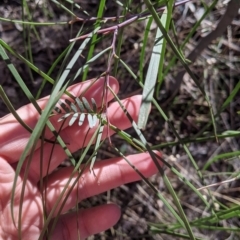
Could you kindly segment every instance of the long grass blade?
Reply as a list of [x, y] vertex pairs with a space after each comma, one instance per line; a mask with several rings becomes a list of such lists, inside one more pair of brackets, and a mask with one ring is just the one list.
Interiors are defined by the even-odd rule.
[[140, 82], [144, 83], [143, 82], [143, 70], [145, 62], [145, 56], [147, 45], [148, 36], [150, 31], [153, 20], [153, 19], [151, 16], [148, 20], [144, 34], [143, 43], [141, 50], [140, 58], [139, 69], [139, 74]]
[[[73, 171], [69, 177], [69, 179], [65, 185], [64, 189], [63, 190], [56, 201], [56, 202], [52, 208], [46, 220], [45, 219], [45, 224], [40, 235], [39, 240], [42, 240], [49, 225], [50, 221], [52, 221], [51, 228], [49, 234], [50, 236], [53, 229], [54, 229], [57, 222], [59, 216], [66, 201], [67, 201], [68, 197], [71, 192], [73, 188], [77, 183], [79, 179], [77, 177], [73, 184], [72, 181], [72, 180], [75, 174], [80, 172], [79, 171], [80, 165], [81, 165], [93, 142], [95, 140], [99, 130], [100, 126], [100, 124], [89, 141], [87, 147], [86, 147], [78, 160], [76, 165], [75, 166]], [[56, 217], [55, 217], [53, 221], [53, 215], [58, 207], [59, 207], [59, 210]], [[91, 160], [92, 156], [88, 159]], [[64, 195], [66, 197], [63, 199]], [[60, 202], [62, 202], [60, 207]], [[94, 151], [93, 156], [95, 153]], [[82, 170], [80, 173], [83, 172]], [[81, 176], [80, 174], [79, 177]], [[71, 186], [70, 184], [71, 182]]]
[[151, 13], [157, 25], [160, 29], [164, 37], [172, 49], [174, 53], [178, 58], [187, 72], [193, 80], [203, 95], [205, 99], [208, 104], [212, 122], [216, 139], [218, 142], [217, 136], [217, 132], [215, 120], [213, 112], [208, 95], [205, 92], [203, 88], [196, 77], [190, 69], [186, 60], [179, 50], [177, 48], [170, 37], [166, 31], [159, 18], [157, 13], [152, 4], [150, 0], [144, 0], [145, 3], [147, 7]]
[[[163, 69], [165, 61], [166, 46], [166, 42], [167, 43], [165, 38], [161, 39], [162, 42], [160, 54], [161, 54], [159, 66], [158, 76], [157, 93], [158, 93], [163, 82]], [[169, 30], [170, 25], [172, 18], [172, 14], [173, 10], [174, 2], [173, 0], [169, 0], [167, 3], [167, 6], [162, 15], [161, 20], [162, 24], [166, 31], [167, 33]]]
[[131, 122], [134, 129], [138, 136], [141, 140], [145, 146], [156, 166], [163, 178], [164, 182], [166, 186], [170, 192], [174, 200], [176, 206], [181, 217], [178, 216], [175, 211], [171, 206], [169, 206], [170, 208], [169, 209], [171, 212], [183, 227], [186, 228], [191, 239], [195, 239], [192, 229], [186, 216], [184, 212], [177, 196], [169, 180], [165, 174], [157, 159], [157, 155], [152, 151], [144, 136], [140, 130], [135, 122], [122, 104], [120, 100], [116, 95], [113, 90], [109, 87], [110, 90], [126, 115]]
[[153, 96], [154, 90], [157, 80], [158, 71], [161, 54], [162, 40], [163, 42], [162, 35], [160, 29], [157, 29], [156, 37], [155, 38], [155, 42], [152, 53], [151, 58], [148, 69], [146, 79], [144, 85], [142, 97], [142, 103], [140, 109], [138, 122], [138, 126], [140, 129], [144, 129], [146, 125], [151, 107], [151, 104]]
[[[96, 46], [97, 39], [97, 35], [95, 35], [92, 37], [91, 44], [90, 48], [88, 52], [87, 61], [89, 61], [93, 56], [94, 50]], [[103, 12], [104, 14], [106, 0], [101, 0], [99, 3], [98, 13], [97, 14], [97, 18], [100, 19], [103, 17]], [[88, 65], [85, 69], [83, 76], [83, 80], [86, 80], [88, 73]], [[97, 20], [95, 24], [95, 29], [100, 28], [101, 22], [100, 20]]]
[[[49, 127], [53, 132], [55, 131], [53, 127], [48, 120], [49, 117], [58, 100], [61, 96], [67, 87], [69, 82], [64, 85], [67, 77], [75, 62], [77, 61], [78, 57], [86, 46], [90, 38], [84, 40], [79, 49], [75, 54], [60, 78], [59, 81], [55, 82], [53, 91], [44, 110], [41, 114], [39, 120], [36, 125], [22, 154], [17, 165], [16, 172], [13, 184], [13, 189], [11, 199], [11, 212], [13, 221], [15, 222], [14, 217], [13, 211], [14, 197], [16, 186], [17, 179], [20, 173], [22, 166], [28, 155], [32, 153], [34, 150], [38, 140], [40, 137], [46, 122]], [[33, 104], [37, 106], [38, 110], [39, 108], [34, 100], [34, 98], [28, 90], [19, 75], [17, 75], [17, 79], [19, 83], [25, 91], [29, 96], [29, 98], [35, 103]], [[70, 152], [63, 141], [61, 139], [58, 135], [58, 140], [65, 151], [74, 165], [75, 165], [75, 161]], [[4, 51], [2, 47], [0, 47], [2, 56], [5, 56]], [[21, 196], [21, 201], [23, 201], [24, 191], [23, 189]], [[19, 219], [21, 219], [21, 208], [19, 211]], [[21, 235], [20, 230], [21, 232], [21, 227], [19, 229], [19, 234]], [[15, 75], [18, 71], [13, 72]], [[13, 69], [12, 65], [9, 66]], [[31, 162], [31, 159], [27, 160]], [[17, 223], [21, 226], [21, 223]]]

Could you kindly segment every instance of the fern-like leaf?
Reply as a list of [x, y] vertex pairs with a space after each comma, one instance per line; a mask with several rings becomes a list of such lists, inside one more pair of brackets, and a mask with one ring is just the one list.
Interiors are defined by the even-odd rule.
[[[75, 98], [75, 103], [74, 103], [67, 99], [65, 99], [65, 103], [59, 100], [59, 104], [64, 111], [65, 113], [63, 116], [58, 119], [58, 122], [62, 121], [70, 117], [69, 124], [67, 125], [71, 126], [75, 123], [78, 118], [78, 126], [82, 126], [87, 115], [88, 122], [89, 126], [89, 128], [93, 128], [97, 123], [98, 119], [97, 114], [97, 106], [96, 101], [92, 98], [91, 97], [92, 109], [88, 101], [85, 97], [82, 97], [82, 102], [79, 98]], [[63, 112], [60, 108], [56, 106], [54, 109], [58, 114], [63, 113]]]

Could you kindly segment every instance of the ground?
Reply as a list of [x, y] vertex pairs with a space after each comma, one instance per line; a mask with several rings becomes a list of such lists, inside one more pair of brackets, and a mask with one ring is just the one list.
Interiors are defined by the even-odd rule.
[[[239, 6], [238, 1], [219, 1], [197, 28], [183, 50], [184, 54], [191, 62], [190, 67], [193, 72], [209, 97], [215, 115], [226, 100], [234, 91], [238, 91], [231, 102], [216, 118], [216, 127], [219, 134], [228, 131], [238, 131], [240, 126], [239, 116], [240, 106], [239, 89], [240, 57], [240, 15], [236, 13]], [[239, 137], [232, 138], [208, 139], [209, 133], [214, 133], [212, 125], [205, 127], [210, 121], [209, 108], [203, 95], [194, 82], [185, 71], [178, 60], [166, 74], [163, 84], [159, 92], [155, 92], [154, 96], [174, 126], [181, 138], [187, 139], [188, 147], [200, 170], [207, 161], [223, 153], [236, 152], [239, 148]], [[88, 239], [182, 239], [177, 237], [161, 234], [152, 235], [149, 229], [148, 222], [161, 223], [173, 223], [174, 221], [162, 201], [157, 200], [150, 188], [141, 182], [126, 185], [81, 203], [81, 207], [87, 207], [101, 204], [111, 201], [120, 205], [123, 213], [122, 218], [113, 229]], [[57, 57], [69, 44], [69, 40], [82, 27], [82, 23], [75, 23], [72, 27], [68, 24], [36, 27], [36, 32], [27, 27], [23, 28], [21, 24], [0, 20], [0, 39], [6, 42], [19, 53], [27, 58], [31, 57], [35, 65], [44, 72], [48, 71]], [[199, 187], [205, 185], [222, 182], [229, 178], [216, 173], [223, 172], [237, 173], [239, 169], [239, 160], [238, 155], [228, 158], [224, 157], [212, 164], [204, 173], [204, 178], [200, 179], [182, 146], [175, 143], [176, 137], [168, 123], [160, 117], [155, 107], [153, 106], [146, 129], [143, 131], [149, 143], [157, 149], [162, 151], [166, 160], [178, 169], [185, 178]], [[182, 44], [195, 24], [201, 17], [204, 11], [204, 6], [202, 2], [193, 0], [174, 9], [173, 20], [175, 24], [176, 35], [170, 33], [177, 44]], [[133, 23], [124, 29], [121, 57], [131, 68], [134, 73], [138, 75], [140, 54], [144, 31], [145, 21]], [[200, 200], [170, 169], [166, 167], [165, 171], [177, 193], [187, 217], [192, 220], [207, 214]], [[43, 5], [37, 1], [27, 1], [35, 22], [68, 22], [73, 18], [53, 1], [42, 1]], [[0, 82], [9, 98], [16, 109], [23, 105], [29, 103], [27, 99], [4, 62], [0, 60]], [[210, 189], [213, 197], [223, 204], [239, 204], [239, 179]], [[115, 77], [120, 81], [120, 98], [141, 94], [142, 90], [137, 83], [120, 63]], [[29, 88], [35, 96], [43, 80], [37, 72], [32, 71], [20, 60], [11, 55], [11, 60]], [[18, 1], [8, 1], [0, 4], [0, 16], [13, 19], [21, 19], [22, 8]], [[83, 11], [84, 9], [92, 16], [97, 16], [98, 1], [82, 1], [76, 0], [75, 3], [81, 5], [82, 9], [73, 8], [76, 15], [87, 18]], [[231, 234], [226, 231], [212, 231], [205, 229], [195, 229], [195, 235], [204, 239], [227, 239]], [[105, 71], [108, 54], [89, 66], [89, 77], [95, 77]], [[160, 190], [164, 197], [172, 203], [172, 198], [166, 189], [160, 174], [151, 178], [152, 184]], [[107, 1], [104, 17], [117, 16], [122, 8], [114, 1]], [[96, 53], [111, 45], [112, 35], [107, 36], [97, 44]], [[151, 50], [154, 42], [148, 41], [145, 59], [144, 74], [146, 74], [151, 54]], [[79, 58], [71, 73], [72, 75], [86, 62], [87, 50]], [[105, 146], [99, 153], [102, 158], [110, 157], [116, 155], [106, 143]], [[112, 139], [120, 148], [126, 148], [126, 153], [134, 153], [134, 150], [117, 137]], [[165, 71], [171, 63], [172, 51], [168, 45], [164, 69]], [[0, 117], [5, 115], [9, 112], [4, 103], [0, 100]], [[130, 8], [133, 13], [138, 8], [145, 8], [138, 5], [139, 1], [132, 1]], [[57, 76], [60, 68], [58, 64], [50, 75], [54, 80]], [[40, 96], [44, 96], [50, 93], [51, 87], [47, 85]], [[155, 29], [154, 25], [150, 31], [149, 39], [154, 41]], [[230, 221], [232, 226], [239, 227], [239, 220], [234, 218]], [[91, 29], [92, 23], [86, 23], [83, 27], [86, 32]], [[213, 2], [205, 0], [204, 3], [210, 6]], [[214, 204], [212, 209], [218, 209], [220, 205]], [[233, 239], [240, 239], [240, 235], [235, 234]], [[80, 41], [75, 44], [75, 50], [80, 45]], [[129, 133], [134, 135], [134, 131], [130, 129]], [[203, 141], [197, 140], [200, 135]]]

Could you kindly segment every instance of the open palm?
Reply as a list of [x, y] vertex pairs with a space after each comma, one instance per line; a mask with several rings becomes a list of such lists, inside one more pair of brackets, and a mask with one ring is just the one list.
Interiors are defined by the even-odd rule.
[[[106, 230], [115, 224], [118, 220], [120, 216], [120, 211], [119, 207], [113, 204], [108, 204], [72, 213], [65, 213], [76, 205], [76, 200], [80, 201], [91, 196], [101, 193], [125, 183], [139, 180], [139, 177], [133, 169], [121, 158], [115, 158], [97, 162], [94, 166], [94, 171], [95, 175], [85, 170], [79, 181], [74, 187], [66, 201], [51, 236], [51, 239], [66, 239], [70, 240], [77, 239], [79, 232], [82, 240], [90, 235]], [[74, 167], [69, 167], [57, 169], [66, 157], [64, 150], [59, 145], [55, 145], [53, 153], [51, 156], [52, 143], [44, 142], [44, 155], [41, 157], [40, 140], [31, 162], [27, 181], [25, 185], [24, 199], [22, 204], [21, 225], [21, 238], [26, 240], [31, 239], [38, 239], [44, 226], [44, 219], [42, 194], [39, 187], [39, 180], [48, 174], [47, 181], [45, 179], [46, 215], [50, 212], [65, 186]], [[12, 115], [8, 115], [0, 119], [0, 221], [0, 239], [19, 239], [18, 227], [18, 222], [20, 202], [20, 198], [23, 186], [24, 165], [17, 181], [17, 185], [14, 197], [14, 204], [13, 209], [16, 226], [15, 226], [11, 216], [11, 195], [17, 163], [30, 137], [30, 133], [21, 126]], [[89, 130], [87, 121], [80, 127], [76, 125], [69, 127], [66, 123], [62, 129], [60, 135], [63, 140], [67, 143], [70, 151], [74, 152], [87, 144], [96, 128]], [[147, 177], [153, 174], [157, 171], [152, 161], [147, 153], [140, 154], [129, 156], [129, 160]], [[117, 103], [112, 103], [108, 110], [111, 123], [121, 129], [125, 129], [132, 126]], [[38, 121], [39, 115], [33, 106], [29, 104], [18, 110], [18, 113], [26, 124], [33, 128]], [[94, 98], [100, 107], [104, 83], [104, 79], [98, 79], [84, 95], [87, 99]], [[140, 96], [136, 96], [123, 100], [122, 102], [128, 110], [133, 119], [137, 119], [141, 98]], [[86, 82], [74, 85], [68, 89], [73, 95], [78, 96], [91, 84], [91, 80]], [[110, 84], [112, 89], [116, 92], [118, 91], [118, 83], [116, 79], [110, 77]], [[57, 131], [60, 128], [61, 123], [56, 122], [59, 116], [51, 117], [51, 121]], [[48, 96], [38, 101], [39, 106], [43, 109], [47, 102]], [[45, 137], [53, 140], [55, 139], [51, 131], [47, 129]], [[43, 169], [40, 172], [41, 159], [44, 159]], [[109, 92], [108, 101], [112, 100], [112, 96]], [[108, 134], [105, 128], [103, 138]]]

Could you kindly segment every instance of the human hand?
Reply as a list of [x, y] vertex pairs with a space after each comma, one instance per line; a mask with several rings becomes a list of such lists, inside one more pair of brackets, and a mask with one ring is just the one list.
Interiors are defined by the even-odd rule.
[[[44, 219], [42, 199], [42, 195], [39, 188], [39, 180], [48, 174], [46, 185], [46, 191], [43, 195], [46, 196], [46, 208], [47, 214], [50, 212], [70, 177], [74, 167], [61, 168], [56, 170], [57, 166], [67, 157], [60, 145], [55, 145], [53, 154], [49, 160], [53, 143], [44, 142], [44, 162], [42, 172], [40, 172], [41, 157], [40, 140], [31, 162], [27, 181], [25, 187], [24, 199], [22, 204], [21, 227], [22, 240], [38, 239], [44, 224]], [[21, 126], [13, 116], [10, 114], [0, 119], [0, 129], [1, 133], [0, 138], [0, 239], [18, 239], [18, 229], [14, 226], [11, 214], [11, 194], [17, 163], [30, 137], [30, 133]], [[139, 180], [139, 175], [126, 163], [124, 159], [118, 157], [95, 163], [94, 168], [95, 175], [85, 170], [78, 183], [74, 187], [66, 202], [65, 203], [61, 213], [65, 213], [76, 205], [76, 200], [80, 201], [91, 196], [96, 195], [126, 183]], [[92, 209], [81, 210], [76, 213], [69, 213], [60, 215], [57, 224], [52, 233], [51, 239], [56, 240], [66, 239], [70, 240], [77, 239], [79, 231], [82, 239], [105, 230], [111, 227], [117, 222], [120, 217], [120, 208], [112, 203], [100, 206], [91, 208]], [[68, 143], [67, 147], [73, 152], [83, 147], [84, 138], [89, 128], [86, 120], [85, 123], [80, 127], [76, 124], [70, 127], [66, 123], [61, 131], [60, 135], [63, 140]], [[145, 177], [149, 177], [157, 172], [155, 165], [147, 153], [132, 155], [127, 158], [142, 172]], [[123, 112], [118, 103], [114, 103], [109, 106], [108, 111], [109, 119], [111, 123], [121, 129], [125, 129], [131, 126], [131, 124]], [[21, 108], [17, 111], [25, 123], [32, 128], [36, 125], [39, 115], [33, 106], [30, 104]], [[135, 121], [137, 120], [141, 99], [141, 96], [135, 96], [121, 101]], [[84, 95], [89, 100], [92, 96], [100, 106], [104, 79], [98, 79]], [[14, 197], [14, 202], [13, 211], [16, 224], [17, 222], [20, 204], [20, 198], [23, 185], [23, 177], [24, 171], [22, 171], [17, 180], [17, 185]], [[88, 81], [83, 83], [73, 85], [68, 89], [74, 96], [78, 96], [92, 81]], [[59, 116], [53, 116], [50, 120], [57, 131], [62, 124], [58, 122]], [[110, 77], [110, 86], [116, 92], [118, 92], [118, 83], [116, 79]], [[38, 100], [39, 106], [43, 109], [47, 102], [48, 97]], [[55, 138], [49, 129], [46, 130], [45, 138], [54, 140]], [[94, 132], [94, 128], [89, 131], [85, 141], [86, 145]], [[107, 98], [109, 102], [113, 97], [109, 92]], [[107, 133], [106, 128], [103, 133], [103, 138], [106, 138]], [[114, 134], [111, 130], [109, 134]]]

